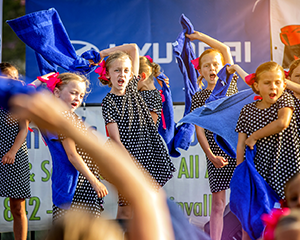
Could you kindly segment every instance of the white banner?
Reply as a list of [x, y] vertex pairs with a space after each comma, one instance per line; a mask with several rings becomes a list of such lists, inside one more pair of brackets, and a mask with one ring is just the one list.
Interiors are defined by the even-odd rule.
[[[188, 151], [182, 150], [181, 157], [172, 159], [177, 170], [174, 174], [174, 177], [168, 182], [164, 188], [169, 198], [174, 199], [182, 208], [184, 212], [191, 222], [201, 227], [209, 220], [211, 208], [211, 195], [208, 184], [208, 177], [206, 171], [206, 160], [203, 152], [199, 144], [194, 141]], [[48, 228], [52, 221], [51, 181], [51, 172], [52, 166], [50, 154], [42, 140], [39, 132], [35, 126], [30, 125], [34, 132], [29, 133], [28, 143], [30, 164], [32, 197], [26, 200], [26, 208], [28, 213], [29, 231], [43, 230]], [[85, 121], [90, 126], [89, 131], [97, 131], [103, 134], [105, 133], [104, 123], [101, 111], [101, 107], [87, 107], [85, 110], [81, 108], [76, 111]], [[0, 198], [0, 232], [11, 232], [13, 227], [12, 222], [12, 216], [10, 211], [8, 198]], [[104, 183], [108, 188], [109, 194], [105, 199], [104, 210], [104, 215], [109, 218], [115, 218], [117, 207], [117, 193], [113, 186], [104, 181]], [[178, 121], [183, 116], [184, 106], [174, 106], [175, 121]]]
[[288, 69], [291, 62], [295, 59], [300, 58], [300, 16], [299, 12], [300, 6], [300, 0], [270, 0], [271, 22], [271, 32], [272, 52], [273, 60], [279, 64], [283, 66], [283, 68]]

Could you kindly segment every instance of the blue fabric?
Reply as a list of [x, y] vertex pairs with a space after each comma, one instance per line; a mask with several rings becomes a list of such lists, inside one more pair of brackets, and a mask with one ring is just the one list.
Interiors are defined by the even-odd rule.
[[[173, 52], [177, 60], [178, 65], [183, 76], [185, 90], [185, 107], [184, 116], [190, 112], [191, 105], [192, 101], [192, 97], [198, 89], [197, 79], [199, 74], [195, 69], [191, 61], [196, 58], [196, 57], [191, 44], [190, 39], [185, 37], [185, 34], [191, 34], [194, 32], [194, 28], [192, 24], [188, 18], [183, 14], [182, 14], [180, 18], [180, 22], [182, 26], [183, 30], [178, 37], [173, 45]], [[185, 123], [176, 127], [174, 140], [173, 147], [173, 151], [176, 155], [180, 156], [179, 148], [187, 150], [190, 145], [195, 129], [193, 125]]]
[[230, 66], [230, 64], [226, 64], [218, 73], [217, 76], [219, 77], [217, 82], [211, 94], [205, 103], [208, 103], [215, 100], [225, 97], [231, 82], [234, 75], [232, 74], [228, 74], [227, 71], [227, 66]]
[[167, 202], [171, 217], [172, 223], [172, 224], [174, 231], [175, 239], [178, 240], [209, 240], [211, 239], [207, 234], [190, 223], [177, 204], [169, 199], [167, 199]]
[[69, 37], [57, 11], [53, 8], [50, 9], [31, 13], [19, 18], [7, 21], [7, 22], [19, 38], [36, 52], [38, 64], [41, 74], [43, 75], [50, 72], [56, 72], [58, 66], [72, 72], [79, 72], [83, 74], [88, 74], [96, 68], [95, 66], [89, 66], [88, 60], [76, 55], [75, 49], [71, 43]]
[[23, 93], [26, 94], [34, 93], [35, 91], [35, 89], [31, 88], [33, 87], [23, 86], [21, 82], [5, 77], [1, 77], [1, 74], [0, 77], [0, 105], [3, 109], [8, 110], [9, 110], [8, 102], [11, 97], [17, 94]]
[[238, 137], [238, 134], [235, 129], [240, 112], [244, 105], [252, 102], [255, 95], [251, 89], [246, 89], [228, 97], [224, 97], [220, 99], [210, 102], [201, 107], [196, 109], [181, 119], [178, 123], [191, 123], [213, 132], [217, 135], [215, 139], [217, 143], [225, 153], [234, 158], [236, 157], [236, 149]]
[[161, 119], [158, 129], [159, 134], [162, 136], [168, 147], [170, 153], [170, 149], [169, 146], [172, 146], [173, 139], [175, 131], [175, 127], [174, 114], [172, 97], [170, 88], [166, 85], [165, 81], [166, 77], [162, 72], [157, 78], [157, 79], [161, 80], [163, 85], [162, 89], [162, 93], [164, 96], [165, 100], [162, 104], [162, 108], [165, 120], [166, 128], [166, 129], [163, 128], [163, 124]]
[[43, 131], [42, 134], [44, 139], [48, 146], [49, 150], [51, 154], [52, 162], [52, 178], [51, 176], [52, 184], [52, 200], [53, 204], [63, 209], [69, 209], [71, 205], [73, 197], [74, 196], [77, 184], [79, 173], [69, 160], [62, 144], [59, 140], [57, 134], [51, 133], [48, 131]]
[[235, 214], [240, 221], [244, 230], [248, 233], [251, 239], [257, 239], [261, 236], [264, 226], [261, 219], [261, 215], [264, 213], [269, 213], [274, 206], [274, 204], [280, 200], [280, 198], [277, 194], [267, 183], [260, 174], [256, 171], [254, 163], [256, 148], [252, 150], [248, 147], [246, 147], [245, 158], [244, 162], [243, 162], [237, 166], [232, 177], [230, 185], [231, 192], [230, 195], [230, 207], [231, 211]]

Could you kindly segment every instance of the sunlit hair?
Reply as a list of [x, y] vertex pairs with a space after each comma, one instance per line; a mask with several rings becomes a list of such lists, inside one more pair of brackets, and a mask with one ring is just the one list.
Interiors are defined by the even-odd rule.
[[86, 92], [84, 93], [89, 93], [90, 81], [83, 75], [79, 73], [75, 73], [65, 72], [67, 73], [62, 73], [58, 75], [58, 77], [61, 81], [57, 84], [56, 83], [56, 87], [60, 90], [62, 90], [69, 82], [74, 81], [84, 82], [86, 86]]
[[[106, 68], [106, 72], [108, 72], [113, 62], [118, 59], [125, 58], [123, 59], [129, 58], [131, 62], [131, 73], [132, 71], [132, 60], [130, 56], [130, 55], [125, 52], [121, 51], [117, 51], [113, 53], [107, 58], [107, 59], [105, 63]], [[108, 81], [102, 80], [104, 79], [99, 79], [100, 82], [104, 85], [109, 85], [107, 86], [112, 87], [112, 84], [110, 80]]]
[[139, 64], [140, 62], [139, 69], [139, 74], [143, 73], [143, 72], [147, 74], [152, 81], [153, 81], [153, 78], [158, 76], [161, 72], [160, 71], [160, 65], [154, 62], [151, 63], [149, 59], [148, 58], [144, 56], [140, 56], [139, 59]]
[[63, 217], [55, 221], [46, 238], [48, 240], [97, 240], [101, 239], [110, 240], [121, 240], [127, 238], [123, 238], [123, 233], [119, 225], [111, 220], [106, 220], [101, 218], [97, 218], [87, 213], [81, 212], [74, 212], [70, 211]]
[[300, 59], [298, 59], [294, 60], [290, 65], [289, 70], [289, 76], [291, 77], [293, 73], [293, 72], [300, 64]]
[[[209, 54], [216, 53], [220, 54], [222, 63], [222, 66], [225, 65], [225, 62], [223, 54], [217, 49], [211, 48], [206, 50], [200, 55], [199, 60], [199, 69], [201, 69], [202, 60], [205, 55]], [[203, 76], [199, 76], [199, 79], [198, 77], [197, 82], [200, 88], [202, 88], [204, 85], [202, 81], [203, 80]]]
[[0, 74], [4, 75], [8, 77], [12, 77], [11, 72], [11, 71], [15, 71], [15, 69], [18, 73], [18, 69], [13, 65], [7, 62], [4, 62], [0, 63]]
[[[255, 75], [255, 82], [257, 82], [258, 83], [261, 78], [261, 75], [266, 72], [275, 72], [280, 71], [282, 78], [283, 81], [285, 81], [285, 74], [283, 69], [282, 66], [281, 66], [275, 62], [271, 61], [261, 64], [256, 70]], [[251, 86], [251, 87], [254, 92], [254, 93], [259, 94], [259, 93], [255, 88], [253, 83]]]

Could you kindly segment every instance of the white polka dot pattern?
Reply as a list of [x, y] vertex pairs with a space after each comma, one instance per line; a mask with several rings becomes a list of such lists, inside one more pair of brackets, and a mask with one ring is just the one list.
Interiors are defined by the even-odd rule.
[[[15, 158], [15, 162], [12, 164], [4, 164], [0, 163], [0, 197], [23, 198], [30, 198], [31, 194], [30, 188], [29, 173], [29, 164], [27, 148], [26, 139], [18, 151]], [[12, 146], [19, 131], [18, 119], [12, 117], [6, 110], [0, 109], [0, 117], [1, 121], [0, 126], [0, 162], [3, 156], [9, 151]]]
[[[258, 172], [266, 181], [278, 194], [280, 197], [284, 197], [284, 187], [287, 180], [297, 172], [300, 170], [300, 164], [299, 141], [295, 114], [293, 114], [289, 127], [277, 134], [258, 140], [256, 144], [257, 152], [254, 160], [255, 166]], [[265, 109], [260, 109], [256, 107], [256, 102], [245, 105], [241, 111], [237, 125], [235, 130], [238, 132], [246, 133], [248, 137], [254, 132], [262, 128], [278, 118], [278, 113], [279, 109], [286, 107], [294, 108], [294, 102], [292, 96], [285, 91], [282, 96], [270, 107]]]

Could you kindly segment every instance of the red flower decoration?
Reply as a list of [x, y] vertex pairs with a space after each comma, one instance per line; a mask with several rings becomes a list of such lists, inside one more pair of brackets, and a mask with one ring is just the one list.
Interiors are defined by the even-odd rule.
[[61, 83], [61, 79], [57, 78], [59, 74], [58, 72], [53, 74], [49, 76], [48, 75], [48, 79], [45, 79], [41, 77], [37, 77], [37, 79], [38, 79], [42, 82], [46, 83], [48, 89], [52, 92], [53, 92], [56, 86], [60, 81]]
[[152, 63], [153, 63], [153, 59], [148, 55], [145, 55], [146, 58]]
[[257, 95], [258, 96], [254, 96], [254, 101], [258, 100], [262, 100], [262, 97]]
[[256, 74], [255, 73], [251, 73], [253, 74], [250, 74], [245, 77], [245, 81], [248, 85], [252, 85], [255, 81]]
[[98, 75], [99, 73], [99, 75], [98, 79], [101, 80], [101, 79], [108, 82], [109, 81], [106, 76], [106, 69], [105, 60], [103, 60], [99, 65], [99, 66], [95, 71]]
[[281, 209], [274, 209], [269, 213], [271, 214], [263, 214], [261, 218], [265, 225], [266, 225], [265, 229], [263, 233], [263, 239], [266, 240], [274, 240], [274, 232], [277, 224], [280, 218], [289, 214], [290, 213], [290, 209], [288, 208], [285, 208]]
[[191, 62], [194, 66], [194, 68], [198, 70], [200, 68], [199, 63], [199, 58], [201, 57], [199, 57], [193, 60], [191, 60]]

